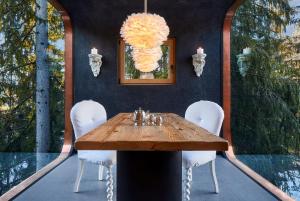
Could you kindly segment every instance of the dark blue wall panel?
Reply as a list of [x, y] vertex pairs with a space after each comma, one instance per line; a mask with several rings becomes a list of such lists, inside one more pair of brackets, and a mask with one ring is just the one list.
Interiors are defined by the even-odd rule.
[[[120, 112], [131, 112], [140, 106], [153, 112], [173, 112], [183, 116], [187, 107], [192, 103], [202, 99], [214, 101], [221, 104], [222, 57], [221, 53], [222, 49], [222, 30], [225, 13], [233, 2], [233, 0], [149, 0], [148, 6], [149, 12], [157, 13], [165, 18], [170, 28], [170, 37], [176, 38], [176, 84], [172, 85], [132, 86], [123, 86], [118, 83], [118, 40], [120, 36], [119, 32], [123, 22], [130, 13], [143, 11], [143, 0], [60, 0], [71, 16], [74, 33], [74, 103], [86, 99], [93, 99], [103, 104], [107, 111], [109, 117], [115, 115]], [[201, 78], [196, 77], [193, 68], [191, 55], [195, 53], [198, 46], [203, 46], [207, 55], [206, 64]], [[88, 63], [88, 55], [92, 47], [96, 47], [103, 56], [103, 63], [100, 77], [94, 78]]]

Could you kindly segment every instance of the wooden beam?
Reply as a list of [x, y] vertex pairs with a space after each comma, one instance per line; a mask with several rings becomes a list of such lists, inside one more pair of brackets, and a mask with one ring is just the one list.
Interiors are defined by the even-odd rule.
[[227, 12], [224, 20], [223, 31], [223, 107], [225, 116], [223, 126], [223, 137], [228, 140], [229, 144], [232, 145], [231, 123], [231, 54], [230, 37], [232, 22], [232, 20], [238, 7], [241, 5], [244, 0], [236, 0], [234, 3]]

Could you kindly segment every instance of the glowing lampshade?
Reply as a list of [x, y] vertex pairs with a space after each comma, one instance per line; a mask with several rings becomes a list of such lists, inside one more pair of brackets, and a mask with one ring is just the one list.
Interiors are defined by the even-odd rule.
[[158, 67], [158, 60], [162, 57], [161, 46], [167, 39], [169, 34], [169, 29], [164, 18], [156, 14], [151, 14], [147, 13], [147, 1], [145, 0], [145, 12], [130, 15], [123, 24], [120, 31], [121, 35], [125, 42], [132, 46], [133, 50], [133, 59], [135, 63], [135, 67], [142, 72], [150, 72], [154, 70]]
[[143, 48], [134, 48], [133, 51], [133, 59], [135, 62], [135, 68], [141, 71], [142, 72], [150, 72], [154, 70], [158, 67], [159, 67], [158, 62], [158, 61], [162, 56], [161, 47], [159, 46], [160, 47], [150, 48], [149, 49]]
[[160, 16], [156, 14], [142, 13], [136, 13], [138, 14], [133, 14], [129, 16], [125, 22], [124, 22], [120, 32], [125, 41], [129, 44], [135, 48], [152, 48], [157, 47], [163, 44], [163, 43], [167, 38], [169, 34], [169, 28], [167, 25], [165, 19]]

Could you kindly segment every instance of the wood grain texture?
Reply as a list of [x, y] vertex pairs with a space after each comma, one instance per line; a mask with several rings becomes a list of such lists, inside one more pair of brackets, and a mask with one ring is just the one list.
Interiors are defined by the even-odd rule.
[[97, 128], [78, 139], [75, 143], [76, 150], [116, 150], [123, 151], [128, 150], [151, 151], [170, 151], [193, 150], [213, 150], [224, 151], [228, 149], [228, 142], [225, 140], [208, 132], [207, 130], [203, 129], [179, 116], [175, 114], [169, 113], [161, 114], [163, 118], [163, 126], [142, 126], [144, 127], [133, 126], [132, 114], [128, 113], [120, 113]]

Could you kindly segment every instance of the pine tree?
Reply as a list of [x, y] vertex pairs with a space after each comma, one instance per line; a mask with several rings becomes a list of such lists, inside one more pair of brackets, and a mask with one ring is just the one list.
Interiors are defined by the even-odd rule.
[[[35, 52], [36, 36], [36, 28], [37, 22], [35, 12], [36, 0], [0, 0], [0, 152], [32, 152], [36, 151], [36, 101], [35, 97], [36, 81], [36, 56]], [[47, 60], [49, 73], [50, 121], [49, 152], [60, 152], [63, 141], [64, 123], [64, 52], [63, 48], [64, 36], [63, 22], [59, 12], [52, 6], [48, 4], [48, 17], [47, 21], [48, 27], [48, 36], [47, 47], [48, 55]], [[41, 163], [36, 164], [36, 159], [30, 154], [24, 157], [24, 154], [6, 153], [14, 156], [6, 163], [0, 163], [0, 170], [3, 172], [0, 175], [0, 195], [13, 186], [17, 184], [24, 178], [26, 178], [32, 174], [32, 169]], [[5, 154], [1, 153], [0, 156], [5, 158]], [[20, 161], [28, 166], [20, 165]], [[1, 157], [0, 161], [4, 161]]]
[[[31, 152], [36, 150], [36, 131], [35, 127], [36, 123], [35, 91], [36, 87], [36, 66], [35, 41], [36, 37], [35, 32], [37, 22], [35, 12], [35, 0], [1, 0], [0, 5], [0, 102], [0, 151], [16, 151]], [[48, 45], [47, 49], [48, 53], [48, 60], [50, 95], [50, 141], [49, 151], [54, 152], [59, 152], [63, 141], [64, 117], [64, 58], [63, 43], [64, 35], [63, 22], [59, 13], [48, 3]]]
[[[232, 90], [232, 125], [233, 141], [237, 153], [271, 154], [288, 153], [296, 154], [300, 155], [300, 116], [298, 115], [300, 111], [300, 101], [299, 68], [297, 71], [295, 66], [288, 65], [284, 60], [284, 56], [282, 53], [282, 45], [286, 39], [283, 35], [286, 26], [292, 23], [297, 23], [297, 19], [295, 19], [295, 9], [289, 6], [289, 0], [246, 0], [238, 10], [233, 20], [231, 44]], [[252, 51], [249, 68], [245, 77], [240, 75], [236, 55], [240, 54], [245, 47], [250, 47]]]

